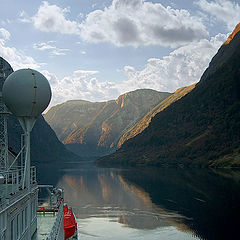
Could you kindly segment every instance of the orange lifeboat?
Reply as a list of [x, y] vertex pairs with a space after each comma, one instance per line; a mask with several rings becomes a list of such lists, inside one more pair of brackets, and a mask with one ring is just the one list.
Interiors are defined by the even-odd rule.
[[76, 219], [71, 209], [65, 204], [63, 207], [64, 229], [65, 235], [65, 239], [72, 237], [77, 234], [77, 224]]

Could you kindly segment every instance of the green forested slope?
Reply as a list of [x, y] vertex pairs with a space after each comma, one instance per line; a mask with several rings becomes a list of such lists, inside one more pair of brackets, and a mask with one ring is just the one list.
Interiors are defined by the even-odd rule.
[[238, 32], [230, 43], [221, 47], [211, 62], [208, 68], [203, 75], [200, 81], [190, 93], [155, 116], [147, 129], [137, 136], [126, 142], [116, 153], [97, 161], [103, 165], [133, 165], [137, 164], [150, 165], [174, 165], [229, 166], [233, 167], [240, 166], [240, 62], [240, 32]]
[[191, 91], [195, 86], [195, 84], [192, 84], [192, 85], [185, 87], [181, 88], [176, 91], [171, 95], [162, 101], [156, 106], [152, 109], [138, 122], [131, 128], [123, 134], [118, 143], [118, 147], [120, 147], [123, 143], [129, 139], [134, 137], [140, 133], [149, 126], [150, 123], [152, 118], [157, 114], [162, 111], [169, 106], [174, 102], [180, 99]]

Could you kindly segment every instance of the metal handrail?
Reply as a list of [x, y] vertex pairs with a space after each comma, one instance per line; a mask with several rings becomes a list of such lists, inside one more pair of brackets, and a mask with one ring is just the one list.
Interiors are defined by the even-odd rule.
[[[50, 234], [46, 239], [47, 240], [53, 240], [60, 239], [59, 236], [59, 235], [64, 234], [63, 229], [63, 201], [61, 201], [61, 203], [58, 209], [57, 217], [56, 218]], [[61, 237], [64, 239], [64, 236]]]
[[30, 184], [32, 185], [37, 183], [37, 176], [36, 178], [37, 171], [36, 173], [36, 168], [37, 167], [33, 166], [30, 168]]
[[[24, 173], [24, 168], [14, 168], [16, 169], [5, 171], [7, 170], [0, 169], [0, 174], [2, 177], [1, 181], [3, 182], [1, 183], [6, 185], [6, 197], [8, 194], [12, 195], [22, 190], [21, 186], [22, 186], [23, 179]], [[36, 167], [32, 166], [30, 169], [30, 183], [31, 185], [35, 185], [37, 183], [36, 172]]]

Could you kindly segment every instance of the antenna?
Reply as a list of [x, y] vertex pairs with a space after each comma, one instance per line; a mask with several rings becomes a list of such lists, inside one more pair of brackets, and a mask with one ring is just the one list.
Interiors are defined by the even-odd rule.
[[2, 94], [2, 88], [4, 83], [6, 79], [13, 71], [13, 70], [9, 63], [1, 57], [0, 58], [0, 168], [3, 169], [7, 170], [8, 168], [9, 163], [8, 160], [8, 146], [7, 127], [7, 120], [9, 112], [8, 112], [6, 107], [3, 101]]
[[21, 69], [14, 72], [8, 76], [3, 85], [2, 93], [3, 99], [5, 103], [8, 108], [18, 119], [24, 131], [25, 135], [25, 164], [24, 169], [23, 188], [25, 187], [30, 190], [30, 134], [33, 127], [39, 115], [45, 110], [49, 103], [51, 98], [51, 89], [48, 81], [42, 74], [35, 70], [31, 69]]

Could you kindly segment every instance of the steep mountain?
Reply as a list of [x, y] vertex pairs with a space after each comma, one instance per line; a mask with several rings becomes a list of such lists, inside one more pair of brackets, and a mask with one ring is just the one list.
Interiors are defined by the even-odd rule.
[[116, 100], [95, 103], [84, 101], [69, 101], [51, 108], [44, 116], [47, 122], [49, 123], [56, 133], [58, 137], [67, 147], [69, 149], [81, 156], [97, 156], [106, 154], [116, 149], [119, 138], [130, 128], [155, 106], [170, 95], [170, 93], [163, 93], [148, 89], [142, 89], [123, 94]]
[[[56, 135], [49, 125], [46, 122], [41, 115], [37, 120], [35, 125], [31, 133], [31, 163], [34, 165], [38, 165], [43, 163], [52, 164], [59, 164], [68, 162], [73, 161], [79, 161], [80, 158], [65, 148], [65, 147], [58, 139]], [[10, 115], [8, 122], [8, 129], [9, 147], [16, 153], [20, 152], [21, 144], [21, 134], [23, 134], [23, 131], [18, 121], [14, 115]]]
[[138, 122], [131, 128], [123, 134], [118, 143], [118, 147], [121, 147], [122, 144], [129, 139], [134, 137], [140, 133], [146, 128], [147, 128], [153, 117], [158, 113], [162, 111], [174, 102], [178, 100], [184, 96], [188, 93], [194, 88], [196, 84], [192, 84], [192, 85], [185, 87], [181, 88], [176, 91], [171, 95], [162, 101], [156, 106], [152, 109]]
[[225, 41], [223, 45], [226, 45], [230, 43], [235, 36], [240, 30], [240, 23], [238, 23], [233, 31], [229, 36], [227, 40]]
[[57, 135], [60, 141], [64, 142], [74, 130], [84, 128], [92, 120], [103, 107], [105, 104], [104, 102], [96, 103], [80, 100], [74, 101], [68, 101], [62, 104], [57, 105], [51, 108], [44, 116], [45, 120], [49, 123]]
[[134, 165], [138, 164], [149, 165], [185, 165], [189, 166], [193, 165], [210, 166], [240, 166], [240, 32], [237, 32], [228, 44], [223, 44], [212, 60], [202, 77], [200, 81], [192, 91], [184, 97], [172, 104], [154, 117], [148, 127], [142, 133], [124, 143], [120, 149], [115, 153], [109, 156], [101, 158], [97, 162], [103, 165]]

